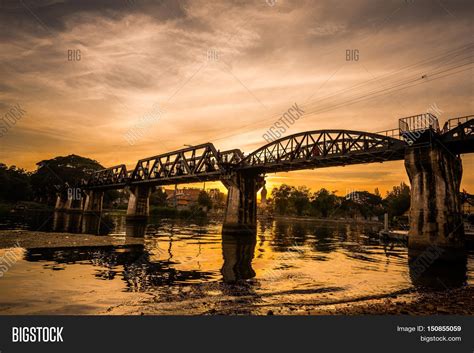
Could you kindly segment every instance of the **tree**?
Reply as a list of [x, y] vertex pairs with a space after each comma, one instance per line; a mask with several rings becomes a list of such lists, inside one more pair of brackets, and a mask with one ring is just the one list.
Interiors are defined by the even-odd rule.
[[382, 204], [382, 199], [379, 195], [364, 191], [353, 192], [355, 207], [363, 217], [367, 219], [369, 217], [375, 216], [380, 217], [384, 212]]
[[334, 213], [338, 204], [338, 198], [335, 194], [330, 192], [324, 188], [314, 193], [311, 203], [312, 210], [324, 218], [334, 215]]
[[380, 192], [378, 188], [375, 188], [374, 193], [375, 196], [377, 196], [381, 198], [381, 196]]
[[284, 215], [288, 212], [289, 206], [289, 197], [291, 193], [292, 189], [289, 185], [283, 184], [277, 188], [273, 188], [271, 194], [273, 199], [275, 212], [276, 211], [279, 215]]
[[[38, 169], [31, 176], [31, 183], [35, 198], [41, 201], [54, 202], [57, 190], [56, 187], [61, 187], [66, 183], [72, 187], [78, 186], [82, 179], [87, 180], [90, 174], [98, 170], [105, 168], [96, 161], [91, 159], [72, 154], [67, 156], [59, 156], [49, 160], [44, 160], [37, 163]], [[119, 194], [107, 191], [104, 200], [110, 202], [114, 200]]]
[[13, 166], [8, 167], [4, 164], [0, 162], [0, 200], [8, 201], [12, 202], [17, 201], [23, 201], [30, 200], [32, 196], [32, 192], [30, 180], [30, 174], [24, 170]]
[[198, 205], [209, 210], [210, 209], [212, 208], [212, 202], [211, 198], [208, 193], [204, 190], [203, 190], [199, 193], [198, 198]]
[[163, 207], [167, 206], [167, 195], [163, 188], [159, 187], [155, 192], [151, 194], [150, 199], [150, 205], [158, 206]]
[[384, 200], [385, 207], [390, 216], [394, 217], [398, 217], [404, 214], [410, 207], [410, 188], [403, 182], [398, 186], [394, 186], [392, 192], [387, 192], [387, 196]]
[[302, 216], [305, 210], [307, 210], [310, 204], [310, 189], [305, 186], [299, 186], [301, 187], [291, 189], [290, 194], [289, 200], [295, 211], [298, 216]]

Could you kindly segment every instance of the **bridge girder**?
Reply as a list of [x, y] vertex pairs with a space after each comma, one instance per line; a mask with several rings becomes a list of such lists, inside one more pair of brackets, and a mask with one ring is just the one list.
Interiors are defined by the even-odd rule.
[[403, 159], [406, 143], [398, 139], [378, 134], [349, 130], [317, 130], [296, 134], [274, 141], [258, 149], [246, 157], [241, 163], [239, 167], [243, 169], [261, 169], [266, 172], [274, 172], [327, 167], [339, 165], [379, 162]]
[[166, 185], [180, 183], [189, 183], [216, 180], [233, 165], [237, 165], [242, 160], [243, 156], [242, 152], [237, 149], [229, 150], [221, 152], [215, 149], [213, 143], [206, 143], [200, 145], [194, 146], [163, 154], [139, 160], [133, 171], [127, 171], [125, 165], [121, 165], [109, 168], [93, 173], [87, 183], [87, 188], [101, 188], [101, 189], [122, 187], [127, 185], [131, 185], [145, 183], [152, 185]]
[[120, 187], [125, 185], [128, 179], [128, 174], [126, 166], [123, 164], [118, 165], [101, 170], [92, 173], [85, 186], [89, 188], [105, 188], [108, 186]]
[[[235, 149], [221, 152], [217, 150], [211, 142], [139, 160], [133, 171], [127, 171], [125, 164], [115, 166], [93, 173], [87, 182], [82, 185], [85, 189], [115, 189], [131, 185], [147, 183], [151, 186], [221, 180], [225, 176], [238, 171], [247, 171], [257, 174], [358, 164], [391, 161], [404, 159], [405, 151], [409, 145], [398, 134], [398, 138], [387, 134], [348, 130], [318, 130], [298, 133], [274, 141], [258, 149], [245, 157], [239, 149]], [[433, 132], [446, 147], [455, 154], [474, 152], [474, 115], [449, 120], [447, 131], [439, 135], [438, 131]]]

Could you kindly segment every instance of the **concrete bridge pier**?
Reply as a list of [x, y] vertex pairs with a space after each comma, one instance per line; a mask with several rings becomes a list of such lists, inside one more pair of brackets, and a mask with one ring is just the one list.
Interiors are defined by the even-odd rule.
[[462, 175], [462, 163], [460, 157], [454, 155], [440, 144], [434, 143], [429, 145], [412, 147], [408, 149], [405, 155], [405, 165], [411, 184], [411, 199], [409, 239], [408, 244], [410, 257], [427, 256], [431, 263], [440, 260], [458, 260], [463, 261], [465, 256], [465, 245], [464, 232], [459, 192]]
[[65, 203], [64, 208], [66, 211], [77, 212], [82, 212], [83, 210], [84, 198], [80, 194], [78, 198], [72, 197], [68, 197]]
[[127, 221], [135, 221], [146, 220], [149, 215], [149, 200], [151, 195], [155, 188], [145, 185], [138, 185], [136, 186], [131, 186], [129, 189], [130, 195], [128, 204], [127, 213], [126, 217]]
[[104, 191], [96, 190], [86, 190], [85, 193], [85, 197], [84, 201], [83, 206], [84, 213], [99, 213], [102, 211], [103, 203]]
[[66, 208], [66, 204], [68, 200], [67, 195], [63, 193], [58, 193], [56, 198], [55, 209], [56, 211], [63, 210]]
[[241, 172], [238, 172], [222, 181], [228, 190], [227, 202], [224, 221], [222, 230], [223, 234], [256, 234], [257, 206], [257, 192], [265, 184], [264, 177], [258, 174]]

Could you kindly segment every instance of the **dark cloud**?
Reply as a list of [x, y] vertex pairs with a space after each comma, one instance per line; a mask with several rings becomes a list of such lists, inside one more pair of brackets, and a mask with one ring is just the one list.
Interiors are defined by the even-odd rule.
[[[307, 18], [314, 18], [313, 24], [316, 28], [321, 23], [336, 23], [343, 24], [348, 30], [371, 29], [377, 30], [381, 28], [396, 26], [417, 26], [427, 22], [436, 21], [447, 16], [455, 17], [458, 21], [471, 20], [474, 12], [474, 1], [466, 0], [391, 0], [387, 1], [365, 0], [358, 0], [349, 2], [335, 1], [303, 1], [278, 2], [273, 9], [265, 5], [265, 1], [232, 1], [224, 3], [210, 4], [204, 4], [215, 11], [209, 12], [209, 22], [214, 17], [233, 10], [238, 11], [257, 8], [267, 11], [273, 10], [276, 17], [290, 13], [299, 9], [304, 11]], [[151, 17], [159, 21], [181, 19], [188, 19], [182, 24], [186, 26], [208, 28], [202, 21], [196, 21], [187, 11], [187, 2], [183, 0], [47, 0], [0, 0], [0, 16], [2, 33], [12, 35], [19, 29], [40, 34], [38, 30], [42, 27], [54, 32], [64, 30], [67, 26], [68, 22], [79, 16], [101, 17], [115, 20], [131, 14], [143, 14]]]
[[403, 26], [412, 26], [416, 27], [430, 22], [434, 22], [449, 16], [454, 17], [459, 21], [463, 20], [472, 21], [472, 16], [474, 12], [474, 2], [469, 0], [454, 0], [450, 1], [442, 0], [397, 0], [373, 1], [357, 0], [359, 1], [343, 2], [332, 1], [328, 2], [319, 2], [315, 7], [317, 10], [317, 20], [331, 22], [344, 22], [350, 30], [365, 28], [374, 28], [374, 29]]
[[92, 22], [97, 17], [107, 18], [114, 21], [131, 14], [144, 14], [160, 21], [172, 20], [187, 17], [183, 1], [163, 0], [102, 0], [98, 1], [92, 0], [35, 0], [0, 0], [0, 30], [2, 37], [15, 37], [19, 36], [18, 30], [30, 33], [35, 33], [39, 36], [54, 35], [67, 28], [69, 22], [80, 16], [88, 16]]

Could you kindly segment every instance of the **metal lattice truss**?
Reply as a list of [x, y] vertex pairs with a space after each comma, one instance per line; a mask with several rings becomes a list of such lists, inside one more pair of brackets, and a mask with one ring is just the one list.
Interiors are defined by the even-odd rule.
[[386, 136], [364, 132], [343, 130], [319, 130], [301, 133], [277, 140], [257, 150], [245, 158], [241, 164], [243, 169], [256, 168], [266, 172], [273, 172], [312, 168], [318, 168], [338, 165], [379, 162], [390, 160], [403, 159], [403, 155], [406, 144], [400, 140]]
[[[120, 188], [128, 185], [146, 183], [153, 185], [161, 185], [221, 180], [232, 172], [239, 171], [247, 171], [257, 174], [304, 169], [308, 169], [397, 160], [403, 160], [407, 143], [401, 139], [401, 127], [397, 133], [373, 133], [345, 130], [320, 130], [298, 133], [272, 142], [258, 149], [246, 157], [237, 149], [220, 152], [210, 143], [190, 147], [140, 160], [133, 171], [127, 171], [125, 165], [120, 165], [95, 172], [85, 184], [85, 188]], [[454, 153], [465, 153], [474, 152], [474, 115], [449, 120], [441, 132], [433, 120], [423, 126], [433, 131], [434, 135], [438, 136], [437, 141], [444, 144], [446, 148]], [[410, 130], [411, 119], [425, 119], [425, 115], [401, 119]]]
[[448, 130], [441, 136], [441, 140], [444, 145], [449, 146], [449, 148], [452, 152], [460, 154], [463, 153], [470, 153], [474, 152], [474, 117], [473, 115], [467, 116], [448, 120], [447, 125]]
[[244, 156], [240, 149], [231, 149], [233, 150], [229, 150], [221, 152], [220, 151], [221, 162], [223, 165], [228, 166], [235, 165], [241, 162], [244, 158]]
[[212, 143], [207, 143], [200, 145], [139, 160], [134, 170], [127, 172], [126, 165], [121, 165], [109, 168], [93, 173], [87, 183], [87, 188], [105, 188], [109, 187], [114, 188], [132, 184], [136, 184], [145, 182], [156, 185], [162, 185], [178, 183], [200, 182], [210, 180], [218, 180], [220, 175], [233, 166], [238, 164], [243, 158], [242, 151], [235, 149], [221, 152], [216, 150]]
[[111, 185], [120, 186], [125, 184], [128, 178], [128, 174], [125, 164], [114, 166], [109, 168], [97, 171], [92, 174], [87, 182], [87, 186], [91, 187], [92, 186], [98, 187], [101, 186], [107, 186]]
[[241, 150], [233, 150], [221, 152], [216, 150], [212, 143], [204, 144], [140, 160], [130, 177], [130, 183], [149, 182], [155, 182], [162, 185], [169, 184], [173, 184], [177, 182], [197, 182], [209, 180], [215, 180], [232, 165], [235, 165], [241, 161], [243, 156]]

